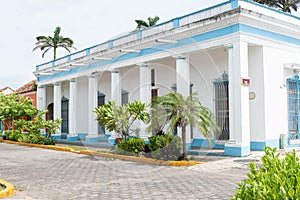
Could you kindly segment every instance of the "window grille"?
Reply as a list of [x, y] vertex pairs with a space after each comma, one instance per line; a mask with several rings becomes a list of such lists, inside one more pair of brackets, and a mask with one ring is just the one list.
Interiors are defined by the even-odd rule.
[[125, 90], [122, 90], [122, 105], [124, 105], [128, 104], [129, 98], [129, 92]]
[[287, 79], [287, 85], [288, 105], [288, 126], [289, 134], [288, 132], [289, 139], [300, 139], [300, 131], [299, 133], [300, 127], [300, 122], [299, 124], [300, 116], [300, 107], [299, 90], [300, 84], [299, 75], [296, 74], [293, 78], [291, 78]]
[[69, 132], [68, 125], [68, 117], [69, 109], [68, 111], [69, 107], [69, 100], [67, 98], [63, 97], [61, 101], [61, 116], [62, 120], [61, 125], [61, 132], [63, 133], [67, 133]]
[[[98, 101], [97, 105], [100, 106], [104, 105], [105, 103], [105, 94], [98, 91]], [[105, 127], [100, 124], [98, 124], [98, 134], [105, 134]]]
[[219, 78], [214, 80], [213, 84], [214, 88], [214, 94], [215, 114], [216, 122], [219, 127], [221, 131], [221, 134], [216, 138], [214, 139], [225, 140], [229, 140], [229, 94], [228, 89], [229, 83], [228, 78], [228, 74], [224, 72], [222, 76]]

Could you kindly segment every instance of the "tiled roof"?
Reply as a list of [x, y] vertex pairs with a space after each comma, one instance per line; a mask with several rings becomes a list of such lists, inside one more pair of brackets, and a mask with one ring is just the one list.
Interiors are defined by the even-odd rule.
[[9, 87], [5, 87], [1, 89], [0, 88], [0, 92], [2, 92], [8, 89], [12, 91], [15, 91]]
[[17, 94], [27, 93], [28, 92], [36, 91], [36, 82], [37, 81], [33, 80], [28, 83], [22, 86], [15, 91]]

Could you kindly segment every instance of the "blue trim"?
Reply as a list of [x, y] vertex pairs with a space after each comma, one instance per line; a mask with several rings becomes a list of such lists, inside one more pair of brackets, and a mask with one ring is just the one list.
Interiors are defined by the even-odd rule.
[[68, 143], [70, 141], [77, 141], [79, 138], [77, 134], [77, 136], [73, 136], [67, 135], [67, 139]]
[[109, 138], [108, 140], [108, 144], [111, 146], [116, 145], [116, 138]]
[[186, 58], [184, 57], [177, 57], [176, 60], [186, 60]]
[[62, 135], [52, 135], [51, 137], [55, 139], [61, 139], [62, 137]]
[[230, 0], [231, 4], [231, 8], [234, 9], [238, 8], [238, 0]]
[[142, 37], [142, 31], [139, 30], [137, 33], [137, 39], [141, 39]]
[[225, 156], [224, 153], [220, 153], [210, 152], [209, 150], [207, 151], [196, 151], [190, 150], [186, 152], [188, 153], [186, 154], [191, 155], [200, 155], [215, 156]]
[[269, 146], [274, 148], [275, 147], [279, 149], [280, 145], [280, 140], [278, 139], [271, 139], [273, 140], [262, 141], [264, 142], [251, 141], [250, 144], [250, 149], [252, 150], [259, 151], [263, 151], [266, 146]]
[[111, 60], [101, 61], [85, 66], [80, 67], [71, 69], [70, 71], [60, 72], [53, 75], [40, 77], [39, 81], [49, 80], [55, 78], [79, 72], [84, 70], [102, 66], [109, 65], [122, 61], [143, 56], [155, 53], [160, 52], [174, 48], [188, 45], [193, 43], [206, 41], [209, 40], [224, 36], [241, 31], [252, 34], [257, 35], [276, 40], [300, 46], [300, 40], [298, 39], [276, 33], [260, 29], [246, 25], [242, 24], [236, 24], [231, 26], [212, 31], [200, 34], [192, 37], [179, 40], [177, 44], [163, 44], [150, 48], [144, 49], [139, 53], [129, 53], [116, 57]]
[[227, 156], [232, 156], [241, 157], [250, 155], [250, 146], [243, 146], [239, 147], [231, 146], [226, 146], [225, 144], [224, 150], [224, 154]]
[[86, 51], [86, 55], [90, 55], [90, 48], [87, 48]]
[[79, 140], [80, 139], [85, 139], [88, 134], [86, 133], [78, 133]]
[[193, 143], [186, 143], [186, 150], [191, 150], [192, 144]]
[[173, 18], [173, 28], [179, 27], [180, 26], [180, 22], [179, 18], [175, 18], [174, 20]]
[[214, 139], [211, 139], [210, 141], [211, 143], [208, 142], [208, 139], [200, 139], [196, 138], [194, 139], [193, 140], [193, 141], [191, 145], [191, 147], [202, 148], [207, 148], [220, 149], [224, 149], [224, 145], [218, 144], [216, 144]]
[[113, 40], [109, 40], [111, 41], [108, 41], [108, 47], [111, 48], [113, 47]]
[[68, 62], [71, 61], [71, 56], [69, 55], [68, 54], [67, 59]]
[[280, 10], [270, 7], [266, 5], [255, 2], [252, 0], [241, 0], [248, 3], [253, 4], [260, 7], [266, 8], [266, 9], [274, 11], [278, 13], [283, 14], [287, 16], [292, 17], [298, 20], [300, 20], [300, 17], [294, 15], [286, 12], [284, 12]]
[[86, 143], [95, 143], [99, 141], [99, 138], [97, 137], [91, 137], [87, 136], [85, 140], [86, 140]]

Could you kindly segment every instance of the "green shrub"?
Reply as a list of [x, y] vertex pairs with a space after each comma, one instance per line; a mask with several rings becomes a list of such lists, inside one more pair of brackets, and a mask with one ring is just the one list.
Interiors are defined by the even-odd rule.
[[297, 155], [295, 150], [290, 154], [286, 153], [284, 158], [282, 159], [279, 158], [279, 153], [276, 154], [276, 148], [273, 149], [269, 147], [265, 147], [265, 155], [261, 159], [263, 165], [259, 166], [254, 162], [249, 164], [250, 171], [247, 175], [248, 179], [243, 181], [239, 184], [234, 196], [231, 197], [231, 199], [248, 199], [246, 200], [255, 199], [267, 200], [271, 199], [282, 200], [288, 199], [293, 200], [300, 199], [300, 168], [299, 159]]
[[113, 152], [115, 153], [129, 155], [138, 155], [143, 151], [144, 147], [146, 144], [144, 140], [140, 138], [129, 138], [129, 139], [122, 141], [119, 142], [116, 146], [116, 147]]
[[6, 135], [7, 135], [9, 140], [14, 141], [18, 141], [19, 137], [22, 135], [20, 131], [18, 130], [8, 130], [7, 132], [6, 130]]
[[181, 158], [183, 154], [183, 151], [182, 142], [181, 138], [177, 136], [173, 136], [169, 134], [164, 134], [166, 135], [154, 135], [150, 137], [149, 138], [149, 149], [153, 158], [163, 160], [177, 160]]

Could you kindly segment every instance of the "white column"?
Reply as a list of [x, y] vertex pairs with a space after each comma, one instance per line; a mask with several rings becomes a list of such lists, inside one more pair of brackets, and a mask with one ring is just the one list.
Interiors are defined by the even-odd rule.
[[[111, 101], [115, 101], [117, 105], [121, 105], [122, 102], [121, 101], [122, 96], [121, 89], [121, 84], [120, 75], [118, 70], [114, 70], [112, 71], [111, 72]], [[113, 131], [112, 133], [111, 131], [111, 136], [109, 138], [109, 144], [113, 145], [114, 144], [116, 143], [116, 138], [118, 138], [119, 137], [117, 133]]]
[[37, 89], [37, 109], [41, 111], [46, 110], [46, 90], [45, 86], [38, 86]]
[[177, 57], [176, 60], [176, 91], [186, 97], [188, 97], [190, 94], [190, 77], [189, 66], [189, 62], [187, 58], [181, 57]]
[[94, 142], [95, 140], [98, 136], [98, 127], [97, 116], [95, 112], [94, 111], [97, 106], [97, 78], [93, 75], [92, 75], [88, 77], [88, 135], [86, 139], [90, 139], [94, 138], [95, 139], [94, 140], [90, 142]]
[[77, 90], [77, 85], [75, 79], [71, 79], [69, 82], [69, 93], [70, 91], [69, 98], [69, 114], [68, 118], [69, 126], [69, 135], [75, 136], [77, 135], [76, 128], [76, 113], [77, 115], [76, 108]]
[[230, 140], [225, 146], [225, 154], [235, 156], [245, 156], [250, 154], [250, 131], [249, 108], [249, 86], [242, 86], [242, 79], [248, 77], [248, 44], [242, 41], [238, 41], [233, 43], [232, 47], [230, 47], [228, 52], [229, 60], [229, 102], [230, 136]]
[[[44, 86], [38, 86], [37, 89], [37, 98], [36, 96], [37, 104], [37, 108], [39, 111], [43, 111], [46, 110], [46, 87]], [[40, 129], [40, 133], [42, 134], [45, 134], [45, 129]], [[44, 120], [45, 119], [45, 115], [43, 115]]]
[[[151, 72], [149, 66], [145, 64], [141, 64], [139, 67], [140, 71], [140, 84], [139, 88], [140, 92], [140, 101], [143, 103], [147, 103], [147, 104], [151, 103]], [[144, 139], [147, 140], [148, 140], [149, 133], [146, 132], [147, 125], [145, 123], [141, 122], [140, 123], [140, 129], [139, 136]]]
[[[190, 77], [189, 62], [188, 58], [184, 57], [176, 57], [176, 91], [185, 97], [188, 97], [190, 94]], [[191, 135], [190, 126], [189, 126], [187, 127], [186, 128], [186, 138], [187, 148], [189, 148], [189, 144], [191, 144]], [[179, 128], [178, 133], [181, 136], [182, 131]]]
[[[54, 97], [53, 114], [53, 118], [54, 120], [59, 119], [61, 119], [61, 84], [59, 83], [55, 83], [54, 86]], [[57, 134], [61, 134], [61, 129], [59, 128], [56, 133]]]
[[111, 72], [111, 100], [116, 102], [117, 105], [121, 105], [122, 102], [121, 101], [122, 94], [121, 91], [121, 87], [120, 74], [118, 70], [115, 70]]

